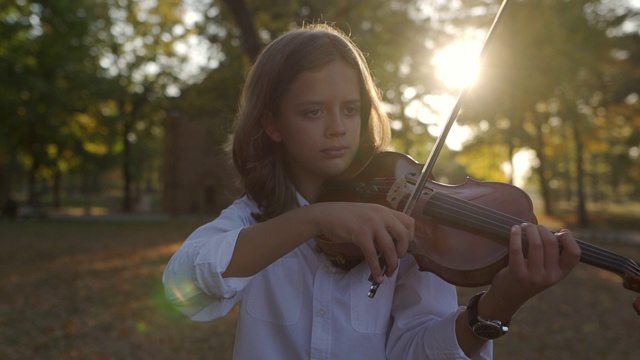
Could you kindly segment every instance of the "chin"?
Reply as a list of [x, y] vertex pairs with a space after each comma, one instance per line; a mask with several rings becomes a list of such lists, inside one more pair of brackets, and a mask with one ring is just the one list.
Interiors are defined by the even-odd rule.
[[322, 172], [325, 177], [334, 177], [338, 176], [346, 171], [349, 167], [349, 166], [348, 162], [341, 160], [339, 161], [334, 161], [326, 166], [323, 170]]

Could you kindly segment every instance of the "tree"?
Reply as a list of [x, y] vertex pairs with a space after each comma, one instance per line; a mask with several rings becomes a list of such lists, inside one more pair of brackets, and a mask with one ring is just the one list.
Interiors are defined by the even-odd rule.
[[[15, 3], [0, 10], [0, 25], [7, 38], [0, 46], [0, 70], [3, 80], [2, 93], [0, 125], [3, 135], [0, 151], [0, 169], [9, 166], [11, 176], [19, 175], [22, 167], [26, 168], [29, 201], [38, 201], [40, 190], [36, 188], [37, 183], [47, 180], [54, 181], [54, 189], [59, 189], [61, 160], [67, 143], [80, 140], [64, 130], [74, 113], [84, 112], [95, 99], [93, 91], [101, 86], [96, 74], [96, 62], [91, 58], [88, 36], [90, 26], [96, 19], [85, 2], [64, 0], [52, 2], [24, 1]], [[13, 179], [4, 180], [1, 193], [5, 197], [9, 196]]]
[[[209, 10], [203, 12], [210, 15], [203, 23], [201, 33], [206, 34], [211, 41], [221, 45], [220, 50], [226, 57], [219, 69], [214, 69], [212, 73], [227, 71], [231, 56], [237, 56], [239, 46], [244, 49], [245, 61], [239, 62], [249, 67], [259, 48], [295, 25], [299, 26], [306, 22], [329, 21], [350, 35], [367, 56], [372, 70], [384, 97], [397, 121], [394, 122], [394, 142], [399, 149], [416, 153], [423, 152], [428, 143], [419, 149], [415, 146], [417, 135], [423, 139], [427, 135], [426, 126], [430, 125], [406, 116], [405, 109], [414, 102], [421, 102], [423, 97], [441, 85], [436, 81], [429, 62], [437, 43], [449, 40], [452, 35], [446, 32], [442, 23], [440, 28], [433, 26], [436, 22], [431, 19], [432, 14], [423, 13], [417, 2], [408, 0], [390, 2], [381, 0], [366, 2], [352, 1], [329, 5], [324, 1], [224, 1], [225, 7], [213, 1]], [[236, 76], [237, 83], [241, 84], [243, 80], [241, 76]], [[440, 4], [443, 9], [448, 4]], [[441, 8], [430, 9], [435, 12]]]
[[123, 211], [128, 212], [133, 210], [134, 190], [134, 183], [140, 179], [136, 179], [133, 165], [134, 151], [137, 142], [141, 140], [138, 129], [146, 129], [160, 126], [153, 121], [160, 118], [151, 114], [155, 111], [161, 111], [161, 100], [168, 96], [176, 96], [181, 83], [190, 81], [189, 76], [195, 76], [180, 70], [188, 68], [190, 59], [187, 53], [190, 31], [183, 22], [184, 11], [181, 0], [157, 1], [105, 0], [108, 10], [102, 22], [96, 24], [92, 30], [96, 39], [102, 39], [94, 44], [94, 49], [102, 67], [99, 73], [103, 78], [111, 80], [112, 90], [108, 96], [114, 102], [116, 111], [113, 118], [122, 143]]
[[[537, 174], [547, 213], [552, 213], [551, 184], [575, 185], [573, 192], [580, 226], [588, 226], [585, 179], [588, 175], [584, 157], [591, 152], [590, 144], [599, 144], [595, 140], [600, 133], [594, 126], [592, 114], [601, 106], [599, 94], [606, 90], [607, 69], [615, 68], [620, 62], [613, 56], [617, 41], [609, 35], [629, 14], [616, 15], [603, 1], [523, 1], [512, 3], [495, 49], [490, 49], [484, 81], [476, 86], [475, 98], [465, 110], [465, 121], [474, 125], [483, 120], [488, 127], [475, 138], [475, 144], [503, 142], [510, 145], [503, 159], [508, 162], [514, 151], [527, 147], [535, 149], [538, 159]], [[564, 181], [561, 175], [570, 175], [571, 182]], [[499, 124], [507, 124], [508, 133], [500, 128]], [[557, 173], [559, 164], [567, 170]], [[531, 18], [539, 19], [532, 23]]]

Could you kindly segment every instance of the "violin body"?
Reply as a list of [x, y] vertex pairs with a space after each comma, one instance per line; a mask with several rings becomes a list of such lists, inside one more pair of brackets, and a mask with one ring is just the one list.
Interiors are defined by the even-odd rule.
[[[477, 181], [469, 178], [466, 182], [460, 185], [447, 185], [430, 180], [422, 192], [420, 204], [415, 207], [411, 215], [416, 221], [416, 235], [409, 248], [409, 253], [415, 257], [421, 271], [433, 272], [448, 282], [460, 286], [480, 286], [489, 284], [497, 271], [506, 266], [508, 258], [508, 232], [506, 239], [500, 234], [487, 234], [472, 228], [463, 229], [463, 225], [468, 219], [444, 218], [428, 213], [431, 199], [439, 194], [446, 194], [498, 211], [515, 215], [524, 222], [535, 222], [532, 203], [527, 194], [517, 187], [502, 183]], [[411, 192], [420, 172], [421, 165], [407, 155], [394, 152], [383, 152], [376, 155], [364, 169], [347, 183], [328, 183], [319, 201], [346, 201], [376, 203], [402, 211], [400, 206], [404, 205]], [[344, 259], [348, 261], [362, 258], [359, 248], [354, 245], [321, 241], [320, 246], [330, 258]]]
[[[537, 223], [530, 197], [518, 187], [502, 183], [477, 181], [469, 178], [465, 183], [458, 185], [448, 185], [436, 182], [430, 178], [422, 189], [419, 200], [410, 215], [415, 219], [415, 237], [409, 247], [409, 252], [415, 259], [421, 271], [430, 271], [453, 285], [472, 287], [488, 285], [498, 271], [508, 264], [508, 248], [511, 226], [527, 222]], [[318, 201], [344, 201], [376, 203], [401, 211], [413, 192], [422, 166], [407, 155], [393, 152], [383, 152], [375, 155], [359, 173], [347, 181], [328, 181]], [[578, 240], [582, 253], [580, 261], [616, 273], [623, 278], [625, 287], [640, 293], [640, 266], [633, 260]], [[358, 247], [349, 243], [335, 243], [328, 240], [319, 239], [318, 246], [334, 263], [351, 264], [359, 262], [363, 257]]]

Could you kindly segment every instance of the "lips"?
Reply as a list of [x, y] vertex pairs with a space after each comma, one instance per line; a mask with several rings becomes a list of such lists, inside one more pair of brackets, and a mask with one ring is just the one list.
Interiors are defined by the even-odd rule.
[[347, 152], [349, 148], [348, 146], [334, 146], [326, 148], [325, 148], [321, 150], [321, 152], [330, 158], [339, 158], [345, 155]]

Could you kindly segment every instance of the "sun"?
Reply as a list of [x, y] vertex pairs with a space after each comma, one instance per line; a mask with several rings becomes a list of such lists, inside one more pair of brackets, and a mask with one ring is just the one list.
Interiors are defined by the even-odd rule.
[[[447, 90], [440, 93], [434, 93], [423, 97], [419, 100], [410, 102], [405, 109], [406, 115], [417, 119], [427, 125], [429, 133], [434, 136], [439, 136], [454, 107], [456, 100], [455, 92], [471, 86], [477, 81], [479, 73], [479, 57], [482, 47], [481, 42], [470, 40], [460, 40], [440, 49], [434, 56], [431, 61], [438, 79], [446, 86]], [[459, 125], [454, 122], [447, 135], [446, 142], [447, 147], [455, 151], [461, 151], [467, 141], [474, 136], [469, 126]]]
[[[414, 118], [427, 125], [427, 130], [431, 135], [436, 137], [440, 135], [454, 105], [456, 98], [450, 94], [434, 94], [425, 96], [419, 101], [413, 101], [406, 106], [405, 113], [408, 117]], [[455, 151], [460, 151], [464, 147], [464, 143], [473, 135], [469, 126], [460, 126], [454, 122], [446, 139], [446, 143], [447, 147]]]
[[452, 90], [458, 90], [471, 86], [477, 81], [479, 73], [479, 62], [478, 58], [482, 45], [472, 41], [458, 41], [439, 50], [432, 59], [432, 63], [435, 68], [437, 78], [441, 80], [446, 87]]

